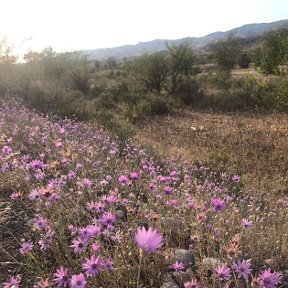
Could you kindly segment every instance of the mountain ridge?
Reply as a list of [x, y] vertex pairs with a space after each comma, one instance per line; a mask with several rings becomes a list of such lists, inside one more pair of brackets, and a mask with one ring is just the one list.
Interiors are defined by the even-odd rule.
[[85, 50], [81, 50], [82, 54], [87, 56], [88, 60], [104, 60], [110, 57], [114, 57], [118, 60], [122, 59], [125, 57], [129, 58], [136, 57], [148, 52], [155, 52], [160, 51], [167, 50], [166, 44], [167, 42], [178, 45], [183, 42], [188, 42], [194, 50], [198, 51], [205, 48], [208, 45], [214, 41], [224, 39], [231, 33], [235, 34], [236, 37], [241, 38], [256, 38], [271, 30], [284, 27], [288, 29], [288, 19], [280, 20], [268, 23], [255, 23], [245, 24], [239, 27], [234, 28], [224, 32], [220, 31], [216, 31], [207, 35], [199, 37], [190, 37], [190, 36], [178, 39], [171, 40], [169, 39], [156, 39], [149, 41], [144, 42], [140, 42], [134, 45], [129, 44], [110, 48], [102, 48]]

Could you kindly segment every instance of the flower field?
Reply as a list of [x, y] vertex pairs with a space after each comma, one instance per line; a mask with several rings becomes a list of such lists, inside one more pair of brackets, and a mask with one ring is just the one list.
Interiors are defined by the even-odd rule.
[[187, 159], [160, 156], [155, 152], [144, 148], [132, 140], [124, 143], [108, 133], [90, 124], [39, 114], [26, 108], [17, 100], [4, 100], [0, 109], [0, 258], [0, 288], [25, 287], [41, 288], [48, 287], [92, 288], [101, 287], [142, 287], [186, 287], [259, 287], [264, 288], [287, 287], [288, 253], [288, 197], [267, 192], [252, 193], [244, 187], [241, 177], [235, 173], [214, 171], [202, 162]]

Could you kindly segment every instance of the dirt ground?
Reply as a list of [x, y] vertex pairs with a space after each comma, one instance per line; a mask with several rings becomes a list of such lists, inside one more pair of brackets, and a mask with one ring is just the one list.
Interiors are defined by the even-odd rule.
[[213, 113], [205, 111], [182, 110], [171, 116], [160, 117], [156, 117], [145, 122], [141, 126], [136, 137], [142, 144], [153, 147], [161, 153], [180, 156], [186, 159], [201, 160], [209, 163], [209, 165], [218, 170], [223, 169], [232, 173], [240, 174], [248, 189], [258, 189], [273, 190], [283, 193], [288, 192], [288, 115], [282, 114], [265, 114], [239, 113]]

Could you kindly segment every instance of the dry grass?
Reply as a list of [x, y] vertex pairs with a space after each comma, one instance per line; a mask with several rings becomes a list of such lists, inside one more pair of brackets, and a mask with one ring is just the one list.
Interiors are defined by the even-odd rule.
[[288, 187], [288, 147], [287, 143], [288, 137], [288, 115], [280, 114], [273, 114], [269, 115], [246, 113], [230, 113], [222, 114], [187, 110], [179, 112], [172, 116], [160, 117], [155, 118], [144, 123], [140, 128], [137, 135], [138, 140], [142, 143], [155, 148], [161, 153], [183, 156], [184, 159], [191, 159], [206, 161], [216, 169], [228, 169], [228, 171], [241, 174], [242, 178], [248, 189], [278, 190], [285, 191]]

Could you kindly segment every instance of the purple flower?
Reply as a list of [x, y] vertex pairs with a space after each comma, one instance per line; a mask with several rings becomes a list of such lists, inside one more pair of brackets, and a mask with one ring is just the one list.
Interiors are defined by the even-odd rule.
[[116, 220], [116, 215], [110, 212], [105, 212], [102, 216], [101, 220], [103, 225], [108, 226], [113, 225]]
[[228, 281], [231, 277], [231, 269], [229, 268], [225, 265], [219, 265], [215, 268], [216, 278], [219, 280], [224, 281]]
[[148, 252], [154, 252], [157, 248], [161, 247], [163, 243], [162, 242], [163, 238], [161, 234], [158, 233], [157, 229], [154, 230], [150, 227], [147, 231], [143, 226], [142, 228], [138, 228], [136, 233], [135, 236], [135, 240], [139, 248], [140, 248]]
[[71, 233], [76, 233], [77, 231], [77, 229], [74, 225], [70, 224], [67, 226], [68, 231]]
[[120, 176], [119, 176], [118, 180], [121, 185], [123, 186], [127, 184], [129, 180], [127, 176], [123, 175], [122, 175]]
[[234, 175], [231, 177], [232, 181], [236, 183], [240, 181], [241, 177], [238, 175]]
[[246, 260], [241, 260], [243, 261], [238, 260], [236, 264], [235, 262], [232, 266], [235, 271], [236, 271], [238, 278], [240, 278], [242, 277], [247, 280], [249, 276], [250, 275], [252, 270], [251, 268], [251, 264]]
[[152, 183], [149, 184], [149, 188], [154, 192], [157, 192], [157, 185], [156, 184], [152, 182]]
[[79, 170], [83, 168], [83, 164], [79, 163], [76, 163], [75, 167], [78, 171]]
[[111, 195], [107, 197], [107, 202], [111, 205], [115, 204], [117, 201], [117, 197], [115, 195]]
[[170, 186], [165, 186], [164, 189], [165, 194], [167, 195], [171, 195], [173, 192], [173, 188]]
[[104, 187], [108, 185], [110, 183], [105, 179], [104, 179], [100, 181], [101, 186], [103, 186]]
[[187, 175], [184, 176], [184, 181], [187, 182], [189, 182], [191, 180], [191, 176]]
[[96, 211], [97, 207], [96, 206], [96, 202], [94, 202], [90, 201], [92, 202], [87, 202], [86, 206], [87, 210], [91, 212]]
[[185, 266], [183, 262], [179, 262], [177, 261], [171, 265], [170, 268], [174, 269], [175, 271], [180, 272], [182, 270], [184, 270]]
[[84, 189], [88, 189], [91, 188], [91, 187], [93, 183], [90, 179], [86, 178], [83, 178], [85, 179], [81, 179], [83, 180], [77, 183]]
[[103, 264], [100, 258], [100, 256], [96, 257], [95, 255], [92, 255], [90, 259], [86, 258], [86, 262], [84, 263], [83, 263], [82, 267], [88, 275], [95, 276], [100, 273], [100, 268], [101, 268]]
[[164, 183], [168, 181], [169, 181], [169, 177], [163, 176], [158, 176], [158, 178], [159, 182]]
[[115, 235], [114, 235], [110, 237], [112, 241], [116, 243], [116, 244], [121, 243], [122, 237], [119, 232], [116, 232]]
[[106, 205], [106, 204], [102, 202], [96, 202], [95, 204], [95, 208], [98, 213], [103, 213], [104, 209], [105, 211]]
[[45, 168], [45, 164], [40, 160], [32, 160], [29, 165], [30, 165], [30, 168], [35, 171], [36, 171], [40, 169], [44, 169]]
[[72, 241], [72, 245], [69, 246], [74, 249], [74, 253], [81, 253], [86, 249], [87, 243], [88, 245], [86, 238], [85, 240], [80, 238], [79, 236], [77, 239], [73, 239]]
[[91, 244], [91, 247], [94, 253], [96, 253], [100, 250], [101, 246], [100, 246], [99, 242], [95, 242]]
[[24, 242], [21, 244], [21, 248], [19, 250], [22, 255], [26, 255], [28, 252], [32, 250], [34, 245], [33, 244], [32, 242], [28, 241], [29, 242]]
[[216, 212], [222, 212], [226, 207], [224, 200], [223, 200], [219, 198], [214, 198], [211, 200], [211, 204], [213, 205]]
[[69, 283], [68, 269], [67, 269], [62, 266], [54, 273], [55, 278], [53, 280], [57, 286], [57, 287], [64, 286], [62, 287], [66, 287], [70, 284]]
[[20, 286], [20, 281], [21, 283], [20, 277], [16, 278], [18, 277], [10, 276], [9, 280], [8, 282], [4, 282], [3, 284], [3, 288], [19, 288]]
[[2, 153], [8, 155], [12, 153], [12, 149], [8, 146], [4, 146], [2, 149]]
[[37, 215], [34, 220], [34, 227], [38, 230], [43, 230], [48, 229], [49, 225], [48, 219], [41, 216], [39, 216]]
[[106, 260], [105, 258], [102, 262], [103, 268], [106, 270], [112, 271], [114, 268], [114, 261], [113, 263], [112, 259], [108, 258]]
[[196, 280], [198, 279], [192, 278], [192, 280], [188, 282], [185, 282], [184, 284], [184, 288], [199, 288], [201, 287], [198, 281]]
[[40, 197], [40, 194], [38, 189], [35, 189], [31, 190], [31, 191], [28, 196], [29, 200], [33, 201], [37, 201]]
[[10, 199], [15, 201], [15, 200], [19, 199], [22, 195], [22, 193], [20, 192], [14, 192], [10, 195]]
[[129, 174], [129, 178], [133, 181], [139, 180], [140, 177], [138, 172], [132, 172]]
[[273, 272], [270, 268], [261, 272], [258, 278], [260, 282], [263, 286], [263, 288], [275, 288], [281, 281], [281, 274], [277, 272]]
[[243, 220], [242, 218], [241, 225], [243, 228], [248, 228], [252, 226], [253, 224], [253, 222], [248, 220], [249, 219], [244, 218]]
[[74, 179], [76, 177], [76, 173], [74, 171], [70, 170], [67, 175], [67, 179]]
[[97, 225], [89, 225], [85, 228], [86, 230], [88, 239], [89, 238], [98, 237], [96, 236], [100, 235], [101, 231], [101, 227]]
[[81, 274], [76, 274], [72, 275], [71, 280], [71, 288], [85, 288], [87, 283], [87, 282], [83, 273], [79, 273]]

